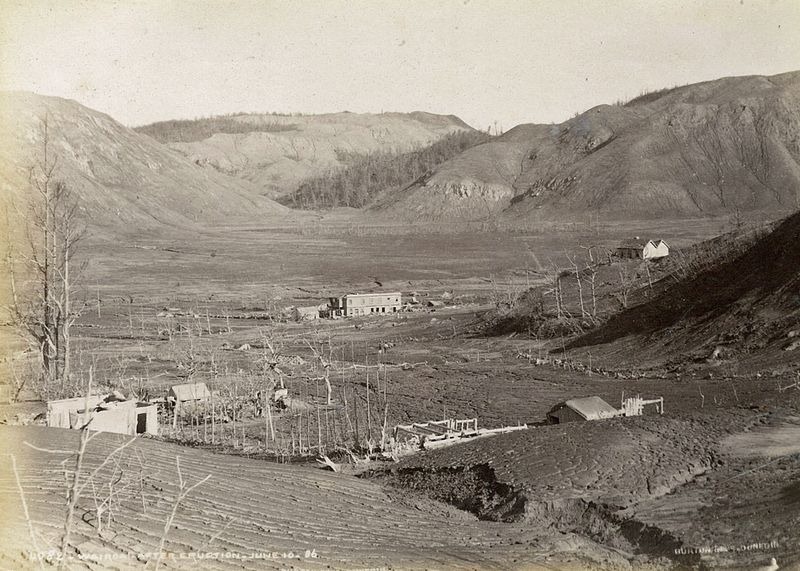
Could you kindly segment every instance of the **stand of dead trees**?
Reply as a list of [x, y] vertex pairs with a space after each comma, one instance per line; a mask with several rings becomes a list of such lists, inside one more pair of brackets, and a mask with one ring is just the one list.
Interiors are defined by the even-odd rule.
[[[199, 352], [184, 359], [188, 383], [201, 377], [211, 391], [207, 400], [188, 403], [163, 411], [160, 423], [164, 437], [195, 445], [208, 445], [285, 462], [298, 457], [335, 454], [343, 456], [386, 450], [392, 438], [389, 405], [391, 398], [389, 365], [371, 360], [365, 346], [363, 362], [353, 346], [339, 346], [318, 333], [296, 341], [297, 347], [305, 349], [314, 358], [306, 361], [298, 355], [286, 354], [282, 341], [272, 337], [262, 329], [260, 342], [254, 342], [251, 347], [257, 357], [251, 369], [230, 371], [217, 365], [214, 354]], [[166, 392], [166, 387], [153, 392]]]
[[490, 140], [489, 134], [478, 132], [457, 131], [427, 146], [405, 152], [385, 151], [363, 154], [340, 152], [336, 154], [345, 167], [307, 180], [300, 185], [296, 191], [280, 200], [284, 205], [301, 209], [322, 209], [338, 207], [363, 207], [382, 191], [388, 188], [401, 188], [425, 176], [438, 165], [469, 148]]
[[83, 307], [74, 300], [75, 280], [81, 269], [73, 264], [76, 247], [84, 235], [84, 230], [77, 218], [78, 203], [67, 185], [57, 177], [58, 158], [51, 149], [48, 120], [42, 119], [42, 154], [29, 171], [31, 198], [29, 208], [17, 211], [24, 222], [25, 246], [16, 248], [10, 229], [6, 242], [5, 265], [10, 287], [11, 297], [7, 310], [15, 328], [26, 340], [39, 357], [44, 392], [63, 390], [71, 374], [71, 328]]

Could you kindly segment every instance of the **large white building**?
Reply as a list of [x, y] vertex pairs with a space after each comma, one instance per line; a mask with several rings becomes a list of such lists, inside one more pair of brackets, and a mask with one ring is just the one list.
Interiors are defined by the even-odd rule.
[[346, 317], [394, 313], [400, 311], [401, 307], [401, 292], [390, 292], [387, 293], [349, 294], [340, 298], [330, 298], [329, 303], [330, 317]]

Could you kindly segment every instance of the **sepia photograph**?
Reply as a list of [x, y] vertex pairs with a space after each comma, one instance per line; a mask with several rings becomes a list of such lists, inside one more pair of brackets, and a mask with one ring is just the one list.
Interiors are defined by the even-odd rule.
[[0, 571], [261, 570], [800, 571], [800, 0], [0, 0]]

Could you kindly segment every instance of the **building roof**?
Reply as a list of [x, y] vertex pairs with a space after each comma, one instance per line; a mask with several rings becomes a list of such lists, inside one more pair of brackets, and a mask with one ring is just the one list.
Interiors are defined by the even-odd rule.
[[586, 419], [589, 420], [608, 418], [618, 415], [618, 411], [604, 400], [596, 396], [566, 400], [563, 404], [571, 409]]
[[202, 400], [210, 398], [211, 394], [205, 383], [201, 382], [196, 383], [191, 383], [176, 385], [172, 386], [170, 390], [178, 401]]
[[377, 292], [375, 293], [364, 293], [348, 294], [345, 296], [347, 298], [360, 297], [388, 296], [386, 297], [395, 296], [400, 297], [402, 292]]

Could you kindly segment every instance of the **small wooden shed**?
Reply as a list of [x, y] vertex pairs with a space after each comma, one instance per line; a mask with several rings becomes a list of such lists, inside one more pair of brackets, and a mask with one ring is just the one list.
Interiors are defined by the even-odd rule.
[[181, 403], [210, 400], [211, 393], [204, 382], [199, 382], [195, 383], [188, 383], [171, 386], [167, 397], [177, 403]]
[[568, 422], [594, 420], [617, 417], [621, 415], [621, 411], [618, 410], [599, 397], [595, 396], [567, 400], [554, 406], [547, 414], [548, 421], [553, 424], [557, 424]]

